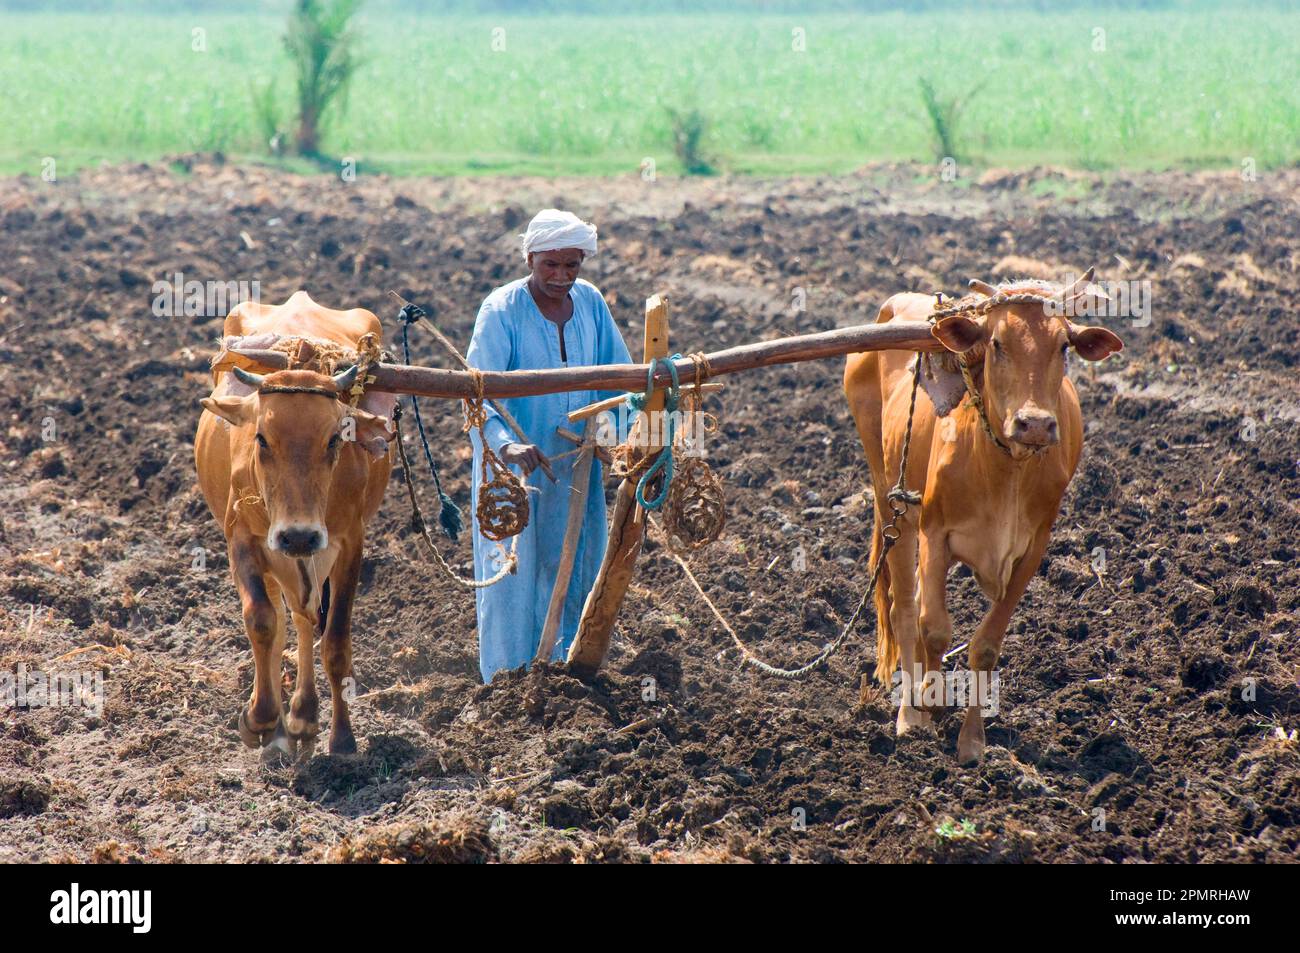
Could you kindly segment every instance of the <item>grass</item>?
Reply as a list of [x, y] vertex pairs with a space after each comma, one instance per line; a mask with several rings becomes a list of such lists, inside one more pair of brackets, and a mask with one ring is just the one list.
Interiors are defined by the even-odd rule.
[[[1063, 163], [1088, 168], [1146, 168], [1179, 165], [1237, 167], [1248, 156], [1263, 169], [1300, 159], [1300, 14], [1101, 12], [1081, 14], [984, 16], [976, 14], [554, 18], [360, 17], [360, 60], [344, 110], [326, 117], [322, 151], [355, 158], [363, 170], [399, 173], [634, 174], [648, 156], [662, 173], [680, 172], [671, 117], [694, 109], [708, 131], [709, 164], [723, 171], [766, 173], [843, 171], [873, 160], [932, 160], [934, 130], [919, 88], [923, 78], [945, 93], [981, 88], [962, 110], [958, 148], [985, 164]], [[60, 173], [97, 161], [145, 160], [176, 152], [218, 150], [240, 156], [268, 156], [266, 122], [254, 105], [257, 90], [294, 88], [281, 18], [188, 13], [171, 16], [0, 15], [0, 172], [40, 174], [42, 157], [54, 156]], [[792, 50], [791, 29], [806, 30], [807, 52]], [[1093, 52], [1095, 27], [1106, 28], [1106, 51]], [[493, 27], [504, 27], [504, 49], [493, 50]], [[195, 51], [195, 29], [203, 30], [204, 51]]]
[[946, 817], [935, 828], [935, 835], [940, 841], [965, 840], [972, 840], [976, 838], [976, 825], [971, 821], [964, 819], [955, 822], [951, 817]]

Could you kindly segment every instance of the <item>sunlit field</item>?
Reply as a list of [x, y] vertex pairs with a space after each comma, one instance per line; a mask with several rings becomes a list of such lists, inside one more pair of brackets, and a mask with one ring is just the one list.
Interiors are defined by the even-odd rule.
[[[1290, 163], [1300, 157], [1300, 14], [1096, 13], [1066, 15], [956, 14], [837, 17], [512, 18], [363, 18], [365, 60], [342, 112], [326, 126], [325, 151], [392, 171], [611, 172], [637, 169], [648, 156], [663, 170], [675, 170], [670, 112], [697, 112], [707, 126], [701, 148], [713, 169], [736, 171], [844, 170], [869, 160], [932, 159], [939, 153], [918, 85], [925, 77], [941, 99], [966, 99], [953, 140], [964, 157], [995, 164], [1058, 162], [1089, 168]], [[198, 150], [267, 155], [267, 134], [254, 106], [255, 92], [274, 79], [282, 128], [289, 129], [293, 81], [281, 46], [282, 18], [193, 15], [162, 16], [0, 15], [0, 169], [38, 172], [43, 156], [70, 165]]]

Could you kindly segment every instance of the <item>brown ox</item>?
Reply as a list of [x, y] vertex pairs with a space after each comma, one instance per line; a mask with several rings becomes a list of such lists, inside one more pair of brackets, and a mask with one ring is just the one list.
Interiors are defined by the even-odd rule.
[[[342, 402], [356, 378], [356, 366], [330, 376], [320, 371], [331, 348], [354, 349], [365, 333], [381, 334], [378, 318], [366, 310], [335, 311], [320, 307], [301, 291], [280, 307], [243, 303], [225, 319], [226, 347], [256, 339], [262, 345], [290, 336], [313, 340], [297, 347], [297, 368], [260, 376], [235, 365], [227, 353], [214, 366], [214, 394], [205, 399], [194, 446], [200, 488], [227, 538], [231, 572], [241, 599], [245, 627], [254, 654], [255, 674], [250, 700], [238, 718], [243, 743], [306, 758], [311, 754], [319, 730], [313, 644], [318, 633], [333, 697], [330, 753], [355, 752], [356, 744], [349, 720], [348, 698], [352, 673], [350, 616], [360, 573], [365, 526], [379, 508], [391, 471], [388, 443], [392, 436], [383, 417]], [[285, 604], [293, 616], [298, 644], [297, 681], [286, 719], [281, 704], [282, 657], [285, 645]]]
[[[1042, 559], [1063, 495], [1078, 465], [1084, 434], [1076, 390], [1065, 373], [1068, 350], [1095, 362], [1122, 348], [1122, 342], [1107, 329], [1074, 325], [1062, 315], [1060, 305], [1101, 293], [1090, 282], [1092, 270], [1068, 287], [1040, 281], [1022, 281], [997, 288], [972, 280], [974, 293], [957, 304], [958, 313], [939, 319], [931, 332], [950, 351], [930, 362], [935, 373], [922, 373], [926, 392], [917, 396], [906, 488], [921, 493], [921, 508], [909, 508], [876, 586], [878, 680], [888, 686], [901, 662], [901, 703], [897, 718], [897, 734], [927, 723], [943, 687], [942, 660], [952, 641], [952, 627], [946, 604], [946, 575], [957, 560], [970, 568], [992, 605], [969, 642], [970, 684], [989, 683], [1010, 617]], [[870, 566], [882, 547], [882, 527], [891, 514], [885, 492], [896, 482], [911, 395], [914, 355], [894, 350], [850, 355], [843, 384], [867, 456], [876, 495]], [[978, 761], [986, 744], [981, 709], [988, 698], [974, 698], [968, 706], [956, 749], [961, 762]], [[906, 293], [893, 296], [880, 309], [877, 323], [897, 319], [927, 320], [936, 307], [934, 296]], [[986, 413], [988, 431], [961, 377], [957, 354], [965, 361]]]

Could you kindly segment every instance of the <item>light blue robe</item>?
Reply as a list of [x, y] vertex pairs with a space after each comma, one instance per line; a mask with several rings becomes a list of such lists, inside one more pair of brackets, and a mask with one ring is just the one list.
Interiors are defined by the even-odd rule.
[[[576, 446], [555, 432], [561, 426], [580, 434], [586, 422], [569, 423], [566, 413], [593, 402], [620, 395], [622, 391], [578, 391], [501, 400], [527, 435], [522, 442], [489, 404], [484, 434], [496, 452], [507, 442], [534, 443], [552, 462], [556, 483], [552, 483], [539, 466], [528, 478], [530, 509], [529, 523], [518, 538], [519, 564], [516, 573], [485, 589], [476, 590], [481, 675], [487, 683], [497, 671], [529, 665], [538, 647], [558, 569], [569, 509], [569, 495], [577, 453], [556, 461], [555, 457]], [[559, 327], [542, 315], [527, 288], [527, 276], [492, 291], [480, 308], [466, 357], [469, 364], [483, 370], [547, 369], [633, 362], [599, 289], [580, 278], [570, 291], [574, 314], [563, 326], [567, 363], [561, 360]], [[593, 459], [587, 496], [586, 512], [552, 660], [564, 660], [575, 635], [586, 598], [595, 580], [606, 550], [608, 531], [601, 461]], [[497, 544], [484, 538], [474, 525], [473, 538], [475, 577], [481, 581], [496, 574], [501, 565]], [[474, 450], [472, 511], [477, 505], [482, 475], [482, 447], [476, 430], [470, 432]]]

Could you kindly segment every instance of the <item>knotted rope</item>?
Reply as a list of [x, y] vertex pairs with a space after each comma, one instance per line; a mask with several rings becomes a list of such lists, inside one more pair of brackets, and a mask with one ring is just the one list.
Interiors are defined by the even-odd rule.
[[[980, 299], [968, 295], [956, 305], [944, 309], [944, 294], [937, 291], [932, 312], [927, 319], [934, 326], [942, 319], [960, 315], [977, 314], [986, 314], [994, 307], [1007, 304], [1030, 303], [1047, 304], [1049, 299], [1041, 295], [1025, 293], [1012, 295], [1000, 294]], [[970, 365], [965, 353], [955, 352], [951, 354], [962, 376], [966, 391], [986, 434], [998, 449], [1008, 456], [1013, 456], [1012, 450], [994, 431], [989, 420], [981, 392], [975, 383]], [[981, 375], [985, 365], [981, 360]]]
[[[654, 392], [654, 377], [656, 368], [661, 360], [665, 362], [670, 374], [672, 383], [664, 397], [664, 417], [666, 424], [663, 446], [648, 469], [641, 473], [636, 489], [636, 501], [644, 510], [651, 511], [659, 509], [668, 497], [674, 474], [674, 445], [676, 416], [680, 398], [680, 385], [674, 361], [683, 355], [679, 353], [665, 359], [651, 358], [647, 376], [647, 386], [644, 394], [628, 394], [627, 401], [629, 408], [637, 413], [643, 411]], [[659, 492], [653, 500], [646, 500], [645, 492], [651, 481], [662, 472], [662, 480]], [[647, 426], [654, 425], [647, 419]]]
[[[716, 540], [726, 525], [725, 495], [722, 482], [704, 460], [696, 456], [687, 456], [679, 464], [663, 509], [664, 528], [671, 545], [683, 550], [696, 550]], [[688, 390], [681, 398], [682, 413], [691, 416], [700, 415], [700, 426], [705, 433], [716, 432], [718, 420], [702, 410], [704, 395], [701, 387], [711, 375], [711, 368], [704, 352], [695, 352], [687, 356], [694, 364], [694, 390]]]
[[468, 367], [477, 396], [464, 399], [465, 411], [464, 432], [477, 428], [482, 449], [481, 479], [476, 514], [481, 534], [488, 539], [499, 542], [518, 534], [526, 527], [529, 517], [529, 505], [526, 491], [517, 476], [499, 458], [487, 441], [484, 429], [487, 418], [484, 394], [484, 377], [478, 368]]

